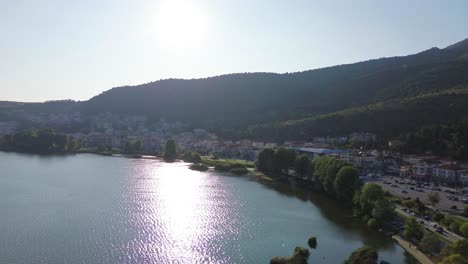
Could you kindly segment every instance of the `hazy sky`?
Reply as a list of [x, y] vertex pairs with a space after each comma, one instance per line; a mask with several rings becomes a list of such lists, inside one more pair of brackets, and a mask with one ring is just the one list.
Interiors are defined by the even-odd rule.
[[66, 99], [85, 100], [115, 86], [134, 85], [166, 78], [197, 78], [236, 72], [292, 72], [382, 57], [411, 54], [436, 46], [441, 48], [468, 37], [468, 0], [437, 1], [423, 0], [403, 0], [399, 1], [373, 0], [354, 1], [272, 0], [85, 0], [76, 1], [56, 0], [0, 0], [0, 100], [39, 101], [54, 99]]

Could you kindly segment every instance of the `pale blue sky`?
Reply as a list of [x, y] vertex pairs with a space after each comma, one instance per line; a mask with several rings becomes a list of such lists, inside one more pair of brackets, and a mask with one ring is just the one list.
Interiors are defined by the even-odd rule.
[[441, 48], [468, 37], [468, 0], [437, 1], [423, 0], [380, 0], [343, 1], [283, 0], [87, 0], [76, 1], [54, 0], [0, 0], [0, 100], [37, 101], [64, 99], [86, 100], [115, 86], [134, 85], [166, 78], [197, 78], [236, 72], [288, 72], [299, 71], [375, 58], [410, 54], [436, 46]]

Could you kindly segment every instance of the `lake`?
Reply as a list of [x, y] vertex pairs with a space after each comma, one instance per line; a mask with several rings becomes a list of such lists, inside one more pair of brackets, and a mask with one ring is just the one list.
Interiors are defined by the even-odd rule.
[[268, 186], [247, 177], [234, 177], [212, 172], [198, 172], [189, 170], [186, 163], [168, 163], [147, 159], [133, 159], [85, 154], [66, 156], [43, 156], [0, 152], [0, 263], [268, 263], [273, 256], [291, 255], [296, 245], [307, 246], [307, 240], [312, 234], [318, 238], [318, 248], [311, 251], [310, 263], [341, 263], [354, 250], [365, 244], [378, 248], [380, 257], [392, 263], [412, 263], [411, 259], [390, 239], [377, 232], [370, 231], [350, 216], [351, 212], [344, 210], [333, 201], [320, 196], [292, 190], [281, 185]]

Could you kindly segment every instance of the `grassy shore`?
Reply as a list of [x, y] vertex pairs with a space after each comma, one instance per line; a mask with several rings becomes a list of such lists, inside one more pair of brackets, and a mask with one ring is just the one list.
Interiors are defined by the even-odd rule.
[[202, 158], [202, 163], [208, 166], [214, 167], [215, 166], [221, 165], [222, 166], [232, 166], [239, 165], [244, 166], [248, 168], [254, 168], [255, 166], [254, 162], [244, 161], [246, 160], [226, 159], [216, 159], [206, 158]]

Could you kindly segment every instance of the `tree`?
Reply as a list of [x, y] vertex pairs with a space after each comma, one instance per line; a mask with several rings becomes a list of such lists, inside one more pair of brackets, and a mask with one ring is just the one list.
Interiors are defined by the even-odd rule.
[[294, 167], [296, 174], [300, 176], [304, 176], [307, 174], [309, 167], [310, 161], [309, 157], [305, 154], [301, 154], [303, 155], [298, 156], [295, 161], [294, 163]]
[[171, 139], [166, 142], [166, 146], [165, 150], [164, 159], [168, 161], [172, 161], [176, 159], [177, 155], [177, 148], [176, 144], [174, 140]]
[[366, 183], [361, 190], [357, 190], [353, 199], [353, 202], [355, 206], [356, 213], [360, 214], [363, 218], [363, 220], [367, 222], [370, 218], [374, 218], [379, 225], [387, 219], [392, 216], [394, 209], [392, 205], [387, 199], [384, 192], [380, 186], [372, 183]]
[[438, 222], [442, 221], [445, 217], [444, 214], [438, 211], [434, 213], [432, 217], [434, 221]]
[[255, 163], [257, 169], [262, 172], [266, 174], [270, 174], [273, 173], [274, 167], [273, 169], [273, 164], [274, 150], [270, 149], [263, 149], [258, 153], [256, 162]]
[[440, 264], [468, 264], [468, 260], [465, 259], [462, 255], [458, 254], [454, 254], [446, 257], [442, 260], [443, 261], [438, 263]]
[[359, 207], [364, 214], [371, 215], [372, 211], [374, 207], [374, 203], [379, 200], [384, 198], [384, 193], [382, 189], [379, 185], [371, 183], [367, 183], [369, 184], [365, 184], [360, 193], [359, 200], [358, 198]]
[[423, 232], [420, 226], [417, 222], [416, 219], [411, 217], [411, 218], [406, 219], [406, 226], [403, 232], [403, 236], [404, 238], [409, 240], [414, 238], [415, 239], [419, 240], [422, 238], [423, 234]]
[[275, 257], [270, 260], [270, 264], [283, 264], [287, 263], [294, 264], [307, 264], [310, 253], [308, 249], [304, 248], [298, 246], [298, 247], [295, 248], [294, 253], [292, 256], [288, 257]]
[[197, 163], [201, 163], [202, 161], [200, 154], [196, 152], [187, 151], [184, 153], [183, 160], [187, 162]]
[[287, 173], [288, 169], [294, 165], [295, 158], [295, 154], [294, 150], [288, 148], [280, 147], [275, 151], [273, 161], [274, 161], [273, 166], [274, 164], [275, 172], [278, 173]]
[[461, 225], [458, 221], [452, 221], [449, 226], [449, 230], [454, 231], [452, 232], [458, 233], [460, 232], [459, 227], [460, 229]]
[[377, 221], [381, 223], [392, 216], [394, 211], [394, 207], [393, 206], [387, 199], [383, 198], [376, 200], [373, 206], [372, 215]]
[[448, 250], [451, 255], [461, 254], [460, 255], [464, 257], [462, 258], [468, 259], [468, 239], [461, 239], [463, 240], [458, 240], [458, 241], [449, 246]]
[[465, 216], [468, 216], [468, 205], [465, 205], [464, 207], [464, 211], [463, 211]]
[[441, 241], [439, 240], [437, 236], [432, 233], [425, 233], [421, 241], [420, 246], [423, 252], [430, 253], [440, 253], [441, 249]]
[[416, 208], [417, 206], [417, 204], [415, 200], [404, 200], [403, 202], [402, 200], [402, 205], [407, 208], [412, 209]]
[[428, 194], [428, 199], [431, 205], [434, 206], [439, 203], [440, 199], [440, 196], [438, 192], [431, 192], [429, 193]]
[[329, 195], [336, 198], [336, 193], [334, 184], [337, 174], [341, 168], [348, 165], [346, 162], [337, 159], [333, 157], [325, 156], [327, 157], [321, 157], [313, 160], [314, 167], [313, 174], [314, 188], [318, 191], [323, 191]]
[[315, 236], [311, 236], [308, 240], [308, 244], [311, 249], [315, 249], [317, 246], [317, 238]]
[[377, 264], [378, 259], [378, 255], [375, 249], [372, 248], [368, 246], [364, 246], [352, 252], [352, 253], [349, 258], [345, 261], [345, 264]]
[[354, 195], [355, 190], [359, 187], [359, 173], [357, 169], [353, 167], [347, 166], [343, 166], [338, 172], [335, 179], [334, 183], [334, 187], [337, 198], [342, 201], [352, 202], [352, 199]]
[[375, 218], [370, 218], [367, 222], [367, 226], [372, 229], [377, 229], [378, 225], [378, 223]]
[[468, 222], [466, 222], [459, 227], [459, 231], [464, 235], [462, 236], [468, 237]]

